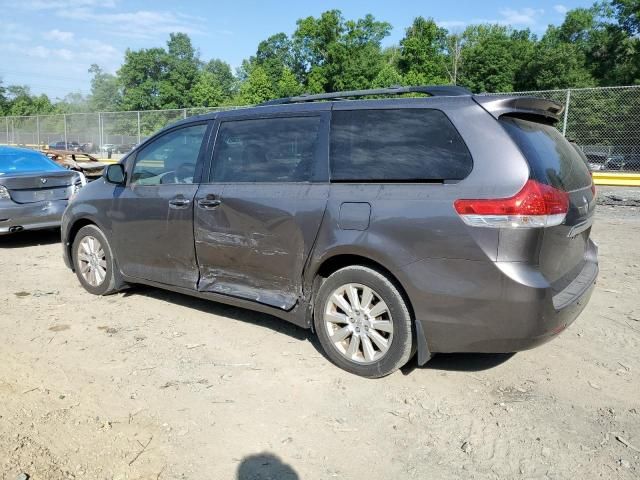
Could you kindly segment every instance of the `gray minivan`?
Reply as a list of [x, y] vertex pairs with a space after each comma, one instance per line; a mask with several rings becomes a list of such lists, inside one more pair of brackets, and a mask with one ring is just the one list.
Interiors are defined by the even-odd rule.
[[[554, 127], [563, 106], [545, 99], [473, 94], [459, 87], [403, 87], [279, 99], [261, 106], [188, 118], [162, 130], [105, 172], [104, 178], [87, 185], [70, 203], [63, 217], [62, 236], [65, 260], [87, 291], [102, 296], [134, 284], [145, 284], [268, 313], [314, 331], [329, 359], [346, 370], [367, 377], [381, 377], [405, 365], [415, 352], [421, 365], [437, 352], [513, 352], [537, 346], [563, 331], [586, 306], [597, 276], [597, 248], [589, 238], [595, 206], [595, 192], [590, 173], [577, 152]], [[430, 97], [370, 98], [417, 91]]]

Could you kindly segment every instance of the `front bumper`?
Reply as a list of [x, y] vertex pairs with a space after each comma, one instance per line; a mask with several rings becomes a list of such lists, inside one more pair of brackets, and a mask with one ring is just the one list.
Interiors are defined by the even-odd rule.
[[[529, 275], [526, 282], [513, 280], [515, 275], [506, 274], [500, 263], [437, 259], [421, 261], [404, 268], [402, 283], [409, 286], [408, 294], [424, 335], [429, 352], [433, 353], [470, 352], [493, 353], [505, 353], [526, 350], [542, 344], [552, 339], [565, 329], [578, 317], [588, 302], [593, 291], [598, 273], [596, 246], [592, 244], [580, 273], [561, 291], [555, 291], [542, 275]], [[530, 273], [538, 271], [536, 267], [529, 267]], [[525, 268], [522, 264], [513, 268]]]
[[68, 202], [67, 200], [56, 200], [54, 201], [47, 201], [25, 204], [16, 204], [0, 207], [0, 235], [11, 233], [14, 229], [27, 230], [34, 230], [59, 227], [61, 224], [61, 219]]

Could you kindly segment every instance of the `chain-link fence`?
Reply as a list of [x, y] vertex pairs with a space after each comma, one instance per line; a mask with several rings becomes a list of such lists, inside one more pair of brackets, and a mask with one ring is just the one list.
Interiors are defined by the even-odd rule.
[[61, 149], [82, 151], [105, 157], [110, 155], [114, 159], [125, 153], [160, 129], [178, 120], [191, 116], [238, 107], [228, 107], [224, 108], [197, 108], [151, 111], [106, 112], [29, 116], [12, 116], [0, 117], [0, 144], [16, 145], [44, 149]]
[[519, 92], [509, 93], [513, 95], [543, 97], [565, 105], [563, 117], [556, 126], [568, 139], [576, 143], [582, 150], [589, 161], [592, 170], [626, 171], [640, 172], [640, 86], [630, 86], [628, 87], [611, 87]]
[[[510, 95], [527, 95], [547, 98], [565, 105], [564, 116], [556, 126], [566, 137], [575, 142], [583, 150], [593, 170], [640, 171], [640, 86], [516, 92]], [[132, 112], [110, 112], [22, 117], [0, 117], [0, 144], [24, 145], [36, 148], [54, 147], [81, 150], [105, 156], [111, 154], [116, 158], [125, 153], [159, 129], [182, 118], [219, 110], [223, 108], [194, 108], [190, 109]]]

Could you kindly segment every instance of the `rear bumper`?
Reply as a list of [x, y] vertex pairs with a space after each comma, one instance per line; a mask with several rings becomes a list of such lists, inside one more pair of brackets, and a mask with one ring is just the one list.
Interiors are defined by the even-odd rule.
[[560, 292], [554, 290], [535, 267], [522, 264], [505, 265], [500, 262], [478, 262], [463, 260], [426, 260], [408, 266], [402, 271], [409, 283], [408, 293], [417, 318], [425, 334], [429, 351], [434, 353], [465, 352], [502, 353], [521, 351], [536, 347], [552, 339], [568, 327], [580, 314], [590, 299], [598, 273], [595, 245], [591, 243], [583, 268], [573, 281]]
[[33, 230], [59, 227], [61, 223], [61, 217], [67, 205], [67, 200], [58, 200], [54, 201], [47, 201], [25, 204], [15, 204], [8, 207], [4, 207], [0, 208], [0, 235], [8, 234], [13, 230], [21, 227], [22, 230]]

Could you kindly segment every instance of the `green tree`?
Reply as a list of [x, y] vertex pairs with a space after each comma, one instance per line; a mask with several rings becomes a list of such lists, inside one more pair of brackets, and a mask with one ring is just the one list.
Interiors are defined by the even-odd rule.
[[275, 81], [281, 77], [283, 69], [287, 68], [292, 71], [296, 71], [296, 64], [293, 51], [293, 43], [285, 33], [278, 33], [259, 43], [254, 61], [259, 65], [264, 68], [268, 75]]
[[309, 17], [298, 21], [298, 26], [293, 35], [293, 43], [294, 55], [306, 79], [309, 91], [330, 91], [365, 88], [370, 87], [384, 64], [384, 57], [381, 47], [381, 41], [389, 34], [391, 27], [390, 23], [377, 21], [372, 15], [367, 15], [363, 18], [355, 20], [345, 20], [339, 10], [323, 12], [319, 18]]
[[191, 90], [197, 81], [200, 65], [197, 53], [193, 47], [190, 38], [185, 33], [172, 33], [167, 43], [167, 50], [160, 48], [141, 49], [137, 51], [127, 50], [125, 54], [125, 60], [118, 73], [119, 81], [122, 88], [122, 107], [126, 110], [140, 110], [182, 108], [190, 106], [191, 98]]
[[437, 26], [433, 19], [429, 18], [417, 17], [406, 31], [405, 37], [400, 42], [401, 52], [398, 64], [401, 73], [415, 81], [425, 84], [442, 84], [449, 83], [449, 78], [446, 67], [447, 59], [445, 54], [447, 47], [447, 31], [443, 28]]
[[330, 47], [339, 41], [345, 30], [344, 21], [340, 10], [331, 10], [322, 13], [318, 19], [311, 16], [297, 20], [297, 28], [293, 35], [293, 47], [295, 50], [297, 59], [300, 63], [304, 73], [307, 73], [315, 67], [324, 65], [327, 61]]
[[242, 105], [253, 105], [258, 104], [275, 97], [276, 93], [269, 77], [265, 70], [260, 66], [257, 65], [252, 67], [247, 78], [241, 85], [238, 100]]
[[193, 46], [188, 35], [184, 33], [171, 33], [167, 46], [167, 50], [165, 62], [167, 70], [159, 83], [159, 89], [160, 101], [164, 108], [182, 108], [190, 106], [190, 92], [198, 79], [200, 63], [197, 52]]
[[92, 75], [91, 86], [91, 93], [88, 100], [90, 111], [116, 111], [120, 109], [122, 101], [122, 95], [120, 89], [118, 78], [114, 75], [105, 72], [96, 64], [92, 64], [88, 71]]
[[211, 73], [215, 82], [220, 86], [224, 100], [227, 100], [233, 96], [237, 88], [237, 81], [233, 74], [233, 73], [229, 64], [219, 59], [213, 59], [205, 64], [204, 71]]
[[209, 71], [205, 70], [201, 72], [200, 71], [198, 79], [190, 91], [191, 99], [191, 105], [197, 107], [213, 107], [221, 105], [226, 99], [222, 86], [214, 74]]
[[32, 95], [28, 86], [20, 85], [11, 85], [7, 87], [8, 107], [7, 114], [13, 116], [28, 116], [55, 113], [55, 107], [50, 100], [47, 95], [43, 94], [39, 95]]
[[619, 25], [627, 31], [631, 35], [636, 35], [640, 34], [640, 1], [636, 0], [612, 0], [611, 6], [615, 12]]
[[377, 88], [389, 87], [393, 86], [402, 85], [406, 81], [394, 65], [390, 63], [385, 63], [382, 67], [372, 82], [372, 87]]
[[122, 90], [122, 110], [149, 110], [165, 108], [161, 94], [161, 84], [165, 80], [168, 67], [166, 51], [161, 48], [152, 48], [133, 51], [128, 49], [125, 53], [125, 60], [118, 72], [118, 77]]
[[59, 113], [85, 113], [90, 111], [89, 101], [88, 97], [79, 92], [71, 92], [55, 104], [55, 110]]
[[6, 96], [6, 88], [3, 86], [1, 78], [0, 81], [0, 115], [6, 115], [9, 106], [9, 102]]
[[302, 93], [302, 87], [293, 72], [286, 66], [282, 71], [277, 83], [276, 93], [278, 97], [285, 97], [298, 95]]
[[[520, 77], [520, 86], [525, 89], [540, 89], [540, 90], [584, 87], [595, 86], [595, 81], [586, 65], [586, 56], [580, 44], [585, 38], [575, 33], [569, 33], [561, 27], [556, 27], [550, 26], [544, 36], [535, 46], [533, 55], [522, 70]], [[572, 37], [574, 41], [567, 41]]]
[[527, 58], [522, 58], [522, 54], [525, 50], [521, 48], [516, 48], [517, 41], [528, 41], [525, 36], [512, 30], [507, 26], [483, 24], [470, 26], [462, 34], [463, 45], [461, 51], [460, 84], [469, 88], [475, 92], [508, 92], [514, 90], [517, 73], [527, 61]]

